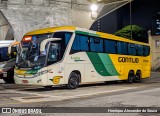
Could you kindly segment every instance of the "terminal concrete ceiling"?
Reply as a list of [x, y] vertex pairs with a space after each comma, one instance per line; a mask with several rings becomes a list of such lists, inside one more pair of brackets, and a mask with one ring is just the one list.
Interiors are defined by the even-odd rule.
[[8, 23], [1, 12], [0, 13], [0, 27], [6, 25], [8, 25]]
[[[12, 28], [10, 24], [6, 18], [1, 11], [0, 9], [0, 40], [10, 40], [14, 38], [14, 33]], [[0, 4], [3, 9], [3, 5], [6, 5], [8, 0], [0, 0]]]
[[1, 11], [0, 12], [0, 40], [10, 40], [14, 38], [14, 35], [13, 30], [9, 23]]

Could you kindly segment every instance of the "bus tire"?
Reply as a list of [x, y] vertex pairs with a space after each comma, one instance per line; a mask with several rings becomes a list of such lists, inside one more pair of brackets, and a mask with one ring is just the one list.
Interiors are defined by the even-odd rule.
[[136, 84], [137, 83], [141, 82], [141, 72], [139, 70], [136, 74], [135, 79]]
[[3, 81], [5, 81], [5, 82], [10, 84], [15, 83], [13, 78], [11, 77], [12, 78], [6, 77], [5, 78], [4, 76]]
[[134, 81], [134, 77], [135, 79], [134, 74], [134, 72], [132, 71], [130, 71], [128, 75], [128, 78], [127, 82], [129, 83], [133, 83]]
[[77, 73], [73, 72], [70, 74], [69, 80], [67, 86], [68, 89], [76, 89], [78, 87], [79, 83], [79, 75]]
[[15, 83], [14, 78], [14, 70], [11, 70], [7, 72], [7, 77], [3, 77], [3, 80], [7, 83], [12, 84], [10, 83]]
[[47, 89], [50, 89], [54, 86], [42, 86]]

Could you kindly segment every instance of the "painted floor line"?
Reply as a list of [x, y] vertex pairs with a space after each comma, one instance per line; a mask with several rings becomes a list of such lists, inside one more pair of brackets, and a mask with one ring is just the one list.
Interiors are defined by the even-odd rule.
[[[67, 98], [73, 98], [85, 96], [98, 95], [98, 94], [109, 93], [114, 92], [121, 91], [125, 90], [139, 88], [137, 87], [127, 87], [129, 88], [118, 89], [107, 91], [96, 92], [94, 93], [84, 94], [72, 96], [64, 96], [56, 95], [58, 96], [52, 95], [47, 95], [36, 93], [22, 92], [21, 92], [14, 90], [10, 90], [6, 92], [9, 92], [14, 93], [25, 94], [35, 96], [49, 97], [52, 98], [50, 97], [56, 98], [54, 97]], [[28, 97], [30, 97], [29, 95]]]
[[[33, 96], [37, 96], [50, 97], [63, 97], [61, 96], [55, 96], [47, 95], [36, 93], [23, 92], [21, 92], [14, 90], [9, 90], [8, 92], [18, 93], [21, 94], [25, 94], [29, 95]], [[29, 97], [31, 96], [27, 96]], [[25, 97], [24, 96], [24, 98], [25, 98]]]
[[120, 91], [128, 90], [131, 89], [135, 89], [139, 87], [130, 87], [128, 88], [119, 89], [108, 91], [97, 92], [95, 93], [85, 94], [73, 96], [65, 96], [68, 98], [74, 98], [85, 97], [89, 96], [102, 94], [115, 92]]
[[[32, 102], [31, 103], [37, 102], [41, 102], [54, 101], [60, 101], [72, 99], [79, 98], [88, 97], [90, 96], [102, 94], [115, 92], [120, 91], [132, 89], [138, 88], [136, 87], [130, 87], [131, 88], [116, 89], [118, 90], [104, 91], [94, 93], [86, 94], [85, 94], [70, 96], [64, 96], [66, 97], [62, 96], [57, 96], [47, 95], [37, 94], [33, 94], [36, 95], [41, 96], [43, 97], [36, 98], [36, 97], [35, 95], [35, 98], [30, 96], [26, 97], [12, 97], [11, 99], [24, 103]], [[19, 93], [23, 93], [24, 95], [24, 92], [17, 92]]]

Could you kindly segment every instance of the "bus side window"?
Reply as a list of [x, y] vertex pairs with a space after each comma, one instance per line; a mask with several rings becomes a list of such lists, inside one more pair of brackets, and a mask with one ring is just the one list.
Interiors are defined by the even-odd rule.
[[143, 56], [143, 46], [141, 45], [137, 45], [137, 55], [139, 56]]
[[67, 46], [72, 35], [71, 33], [65, 33], [65, 46]]
[[93, 52], [101, 52], [102, 54], [103, 50], [103, 39], [92, 37], [90, 37], [90, 50]]
[[72, 45], [72, 50], [75, 51], [80, 51], [80, 36], [78, 35], [77, 34]]
[[89, 51], [89, 48], [88, 41], [89, 43], [88, 36], [82, 35], [76, 35], [75, 39], [72, 45], [71, 53], [82, 51]]
[[105, 52], [108, 53], [114, 54], [118, 52], [116, 52], [117, 50], [117, 48], [116, 41], [110, 40], [104, 40], [105, 46]]
[[89, 47], [88, 44], [89, 40], [88, 42], [88, 36], [85, 36], [81, 35], [80, 38], [80, 45], [81, 51], [89, 51]]
[[143, 46], [143, 50], [144, 50], [143, 54], [144, 56], [148, 56], [150, 53], [150, 47], [148, 46]]
[[5, 48], [1, 48], [1, 60], [4, 61], [8, 61], [9, 59], [8, 52], [8, 48], [6, 46]]
[[61, 46], [62, 48], [60, 49], [65, 50], [69, 42], [72, 35], [72, 33], [68, 32], [56, 32], [55, 34], [54, 32], [53, 38], [60, 38], [64, 41], [61, 41]]
[[137, 49], [135, 44], [129, 43], [128, 46], [128, 54], [131, 55], [136, 55], [136, 49]]
[[127, 55], [128, 54], [128, 50], [127, 47], [128, 43], [124, 42], [120, 45], [122, 45], [122, 54]]
[[127, 51], [127, 43], [125, 42], [117, 42], [117, 53], [120, 54], [127, 55], [128, 54]]
[[117, 52], [118, 54], [122, 54], [122, 49], [121, 45], [122, 43], [121, 42], [117, 42]]

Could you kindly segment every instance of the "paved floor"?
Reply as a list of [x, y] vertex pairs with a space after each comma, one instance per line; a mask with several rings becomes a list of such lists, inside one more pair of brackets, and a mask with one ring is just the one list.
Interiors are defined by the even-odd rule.
[[[41, 87], [29, 86], [23, 86], [11, 84], [6, 84], [1, 81], [0, 88], [0, 107], [160, 107], [160, 73], [155, 72], [154, 74], [153, 72], [151, 78], [145, 80], [141, 83], [139, 83], [127, 84], [123, 82], [108, 84], [101, 83], [101, 84], [82, 85], [77, 89], [73, 90], [69, 90], [65, 88], [61, 87], [54, 87], [50, 89]], [[135, 114], [128, 114], [131, 115], [141, 115], [143, 116], [145, 114], [137, 114], [133, 113]], [[149, 114], [154, 116], [155, 114]], [[60, 115], [65, 115], [63, 114], [57, 114]], [[127, 114], [124, 115], [128, 116]], [[103, 115], [105, 114], [100, 114]], [[109, 114], [112, 115], [114, 114]]]
[[[1, 88], [0, 95], [2, 99], [0, 101], [0, 106], [3, 106], [3, 100], [7, 100], [9, 103], [9, 104], [13, 102], [20, 103], [30, 103], [35, 102], [54, 101], [59, 101], [72, 99], [77, 98], [91, 97], [92, 96], [101, 95], [110, 93], [114, 93], [127, 90], [131, 91], [140, 87], [146, 87], [146, 85], [145, 83], [139, 84], [140, 83], [130, 84], [123, 83], [111, 84], [107, 85], [102, 83], [100, 84], [96, 84], [81, 86], [77, 89], [73, 90], [69, 90], [65, 88], [58, 87], [48, 88], [39, 87], [31, 86], [23, 86], [11, 84], [1, 84]], [[6, 101], [5, 104], [6, 106]], [[3, 99], [4, 98], [6, 99]]]

